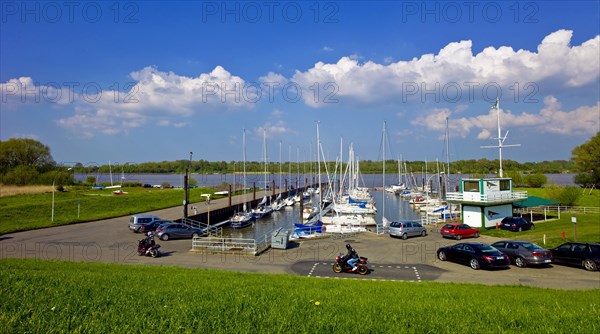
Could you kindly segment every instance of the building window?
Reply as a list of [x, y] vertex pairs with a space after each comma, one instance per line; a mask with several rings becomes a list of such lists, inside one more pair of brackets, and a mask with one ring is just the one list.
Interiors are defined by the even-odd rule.
[[500, 191], [502, 191], [511, 190], [510, 183], [511, 183], [510, 180], [501, 180], [500, 183]]
[[479, 181], [463, 181], [463, 190], [466, 192], [479, 192]]

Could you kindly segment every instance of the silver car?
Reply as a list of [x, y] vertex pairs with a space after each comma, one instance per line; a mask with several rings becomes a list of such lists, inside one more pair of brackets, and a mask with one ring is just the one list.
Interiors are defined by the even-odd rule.
[[406, 239], [410, 236], [427, 236], [427, 230], [419, 223], [415, 221], [400, 221], [398, 222], [391, 222], [389, 226], [389, 233], [391, 237], [401, 237], [402, 239]]
[[515, 240], [506, 240], [493, 243], [492, 246], [496, 248], [508, 256], [511, 262], [513, 262], [516, 266], [521, 268], [530, 265], [540, 265], [551, 264], [553, 260], [552, 252], [537, 245], [531, 242]]
[[207, 235], [206, 229], [200, 228], [191, 227], [184, 224], [178, 223], [169, 223], [160, 225], [156, 230], [157, 237], [164, 241], [171, 239], [192, 238], [199, 237]]
[[130, 217], [130, 220], [128, 224], [129, 229], [137, 233], [141, 232], [141, 227], [152, 223], [161, 220], [160, 218], [152, 215], [144, 214], [138, 214]]

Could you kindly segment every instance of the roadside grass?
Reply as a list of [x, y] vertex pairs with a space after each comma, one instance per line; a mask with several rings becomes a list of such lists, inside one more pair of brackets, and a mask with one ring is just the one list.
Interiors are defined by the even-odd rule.
[[553, 290], [521, 286], [487, 286], [471, 284], [377, 281], [352, 279], [345, 280], [184, 268], [14, 259], [2, 259], [0, 263], [0, 293], [3, 297], [0, 306], [0, 319], [4, 333], [44, 332], [110, 332], [133, 333], [149, 332], [180, 333], [204, 332], [211, 333], [264, 333], [465, 333], [592, 333], [599, 332], [600, 290], [582, 291]]
[[[600, 242], [600, 214], [581, 214], [561, 213], [561, 219], [554, 219], [543, 222], [534, 221], [535, 226], [535, 230], [530, 230], [519, 232], [514, 232], [492, 228], [493, 229], [481, 229], [481, 234], [496, 237], [510, 239], [516, 239], [534, 242], [543, 247], [548, 248], [553, 248], [565, 242], [574, 241]], [[571, 221], [572, 216], [576, 218], [575, 226]], [[565, 236], [564, 241], [562, 235], [563, 231]], [[546, 243], [544, 243], [544, 235]]]
[[[12, 196], [0, 197], [0, 234], [33, 229], [122, 216], [181, 205], [184, 196], [183, 189], [162, 189], [134, 187], [123, 189], [128, 193], [124, 195], [114, 195], [110, 189], [98, 190], [93, 190], [87, 187], [68, 187], [66, 191], [54, 192], [54, 223], [52, 223], [52, 191], [40, 194], [23, 194]], [[214, 192], [213, 188], [195, 188], [190, 190], [190, 202], [200, 202], [205, 200], [200, 194]]]

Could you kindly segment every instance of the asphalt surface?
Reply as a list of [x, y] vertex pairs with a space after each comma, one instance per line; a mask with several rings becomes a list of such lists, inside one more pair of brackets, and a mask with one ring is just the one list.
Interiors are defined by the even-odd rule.
[[[442, 238], [438, 233], [432, 232], [425, 237], [416, 237], [405, 240], [369, 233], [363, 233], [349, 236], [289, 242], [287, 249], [269, 249], [258, 256], [229, 254], [202, 254], [191, 252], [191, 240], [156, 241], [161, 245], [162, 256], [158, 258], [141, 257], [136, 254], [137, 242], [144, 235], [132, 233], [127, 226], [129, 216], [106, 220], [27, 231], [0, 236], [0, 258], [32, 258], [54, 260], [101, 262], [127, 264], [177, 266], [263, 273], [288, 274], [319, 278], [330, 278], [408, 281], [465, 282], [492, 285], [521, 285], [560, 289], [600, 289], [600, 272], [588, 272], [583, 269], [556, 265], [539, 268], [518, 268], [514, 266], [501, 270], [473, 270], [468, 266], [436, 260], [436, 252], [439, 247], [455, 243], [458, 241]], [[360, 275], [353, 273], [333, 273], [332, 266], [336, 255], [345, 252], [345, 243], [351, 243], [361, 256], [368, 257], [369, 275]], [[182, 212], [181, 207], [153, 212], [159, 216], [173, 219]], [[483, 236], [477, 239], [462, 240], [491, 243], [499, 239]]]

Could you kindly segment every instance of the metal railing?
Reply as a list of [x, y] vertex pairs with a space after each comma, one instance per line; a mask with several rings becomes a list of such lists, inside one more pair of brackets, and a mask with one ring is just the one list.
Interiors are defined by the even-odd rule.
[[216, 252], [225, 253], [246, 254], [257, 255], [263, 252], [271, 246], [270, 238], [266, 235], [259, 239], [238, 238], [224, 237], [205, 237], [207, 238], [198, 237], [192, 239], [192, 251], [201, 252]]
[[495, 202], [516, 201], [524, 200], [528, 198], [527, 191], [513, 191], [511, 192], [491, 194], [484, 194], [465, 192], [448, 192], [446, 196], [447, 200], [457, 202], [455, 201], [470, 202], [482, 202], [491, 203]]
[[208, 235], [208, 236], [221, 237], [223, 233], [223, 231], [222, 227], [211, 225], [209, 225], [206, 223], [198, 221], [188, 218], [182, 218], [181, 222], [186, 225], [192, 227], [198, 228], [205, 229]]

